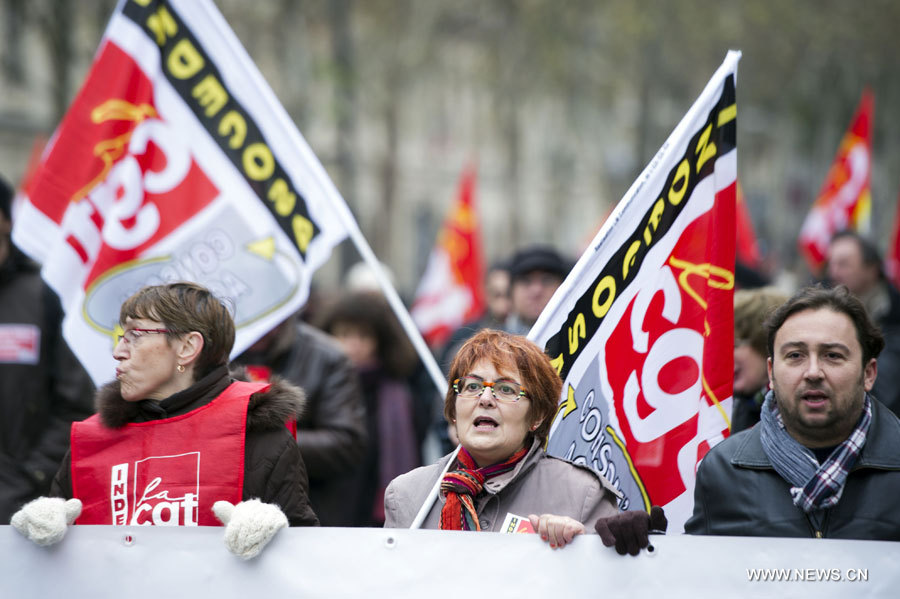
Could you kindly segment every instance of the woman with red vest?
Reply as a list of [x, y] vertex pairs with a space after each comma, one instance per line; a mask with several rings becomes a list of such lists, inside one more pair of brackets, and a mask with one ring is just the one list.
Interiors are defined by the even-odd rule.
[[308, 479], [297, 444], [284, 424], [298, 416], [304, 402], [303, 391], [281, 380], [268, 384], [235, 382], [226, 366], [235, 338], [234, 322], [228, 310], [206, 287], [184, 282], [143, 288], [124, 302], [120, 311], [121, 332], [112, 355], [119, 362], [115, 380], [97, 391], [97, 415], [72, 425], [71, 446], [53, 483], [52, 498], [42, 497], [24, 506], [13, 518], [12, 524], [24, 535], [42, 546], [60, 541], [68, 524], [147, 525], [226, 525], [226, 546], [245, 560], [255, 556], [281, 527], [319, 524], [308, 502]]

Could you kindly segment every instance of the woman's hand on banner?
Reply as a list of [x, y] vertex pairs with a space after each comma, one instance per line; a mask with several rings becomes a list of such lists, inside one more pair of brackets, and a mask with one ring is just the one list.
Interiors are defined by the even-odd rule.
[[571, 517], [546, 514], [539, 516], [532, 514], [528, 516], [535, 532], [540, 535], [541, 539], [549, 543], [551, 548], [560, 548], [573, 541], [574, 537], [585, 532], [584, 525]]
[[68, 525], [72, 524], [82, 512], [82, 502], [77, 499], [65, 500], [61, 498], [39, 497], [26, 504], [12, 516], [10, 524], [25, 537], [40, 546], [50, 546], [62, 540], [66, 533]]
[[225, 545], [232, 553], [245, 560], [251, 559], [258, 555], [279, 530], [288, 526], [287, 517], [277, 505], [264, 503], [257, 499], [252, 499], [234, 505], [226, 501], [216, 501], [212, 508], [215, 515], [225, 526]]

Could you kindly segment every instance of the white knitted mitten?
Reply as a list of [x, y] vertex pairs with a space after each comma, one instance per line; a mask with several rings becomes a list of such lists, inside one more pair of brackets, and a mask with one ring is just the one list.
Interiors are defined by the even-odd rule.
[[82, 502], [77, 499], [65, 500], [61, 498], [40, 497], [26, 504], [12, 516], [10, 524], [24, 536], [38, 545], [47, 546], [54, 544], [62, 540], [67, 530], [67, 525], [72, 524], [82, 511]]
[[252, 499], [233, 505], [226, 501], [218, 501], [213, 504], [214, 515], [225, 525], [225, 545], [234, 554], [245, 560], [251, 559], [259, 554], [263, 548], [275, 535], [282, 528], [288, 526], [288, 521], [285, 515], [277, 505], [264, 503], [257, 499]]

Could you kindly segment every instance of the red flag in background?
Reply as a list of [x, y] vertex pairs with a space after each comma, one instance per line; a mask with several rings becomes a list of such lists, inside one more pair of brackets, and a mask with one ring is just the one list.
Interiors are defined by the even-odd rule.
[[761, 266], [761, 258], [751, 215], [746, 205], [744, 195], [739, 182], [736, 186], [736, 256], [738, 261], [751, 268], [758, 270]]
[[898, 207], [894, 225], [891, 244], [885, 262], [885, 273], [895, 286], [900, 282], [900, 197], [898, 197]]
[[871, 128], [874, 115], [874, 100], [870, 91], [866, 89], [851, 123], [841, 142], [836, 156], [817, 199], [802, 226], [799, 241], [799, 247], [813, 273], [818, 273], [824, 262], [828, 245], [832, 235], [842, 230], [852, 229], [864, 234], [869, 231], [871, 206], [870, 189], [871, 167]]
[[459, 326], [480, 316], [485, 308], [482, 284], [485, 269], [480, 229], [474, 201], [476, 174], [474, 167], [469, 167], [464, 171], [460, 183], [459, 194], [438, 235], [436, 244], [429, 257], [425, 272], [416, 293], [411, 312], [413, 318], [429, 345], [433, 347], [440, 346]]

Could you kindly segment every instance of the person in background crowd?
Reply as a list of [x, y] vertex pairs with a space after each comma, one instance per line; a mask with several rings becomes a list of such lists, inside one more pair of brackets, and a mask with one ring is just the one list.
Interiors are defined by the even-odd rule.
[[617, 512], [617, 492], [607, 480], [593, 470], [546, 454], [543, 450], [563, 383], [541, 348], [525, 338], [495, 330], [482, 330], [463, 345], [449, 370], [452, 383], [446, 392], [444, 413], [448, 421], [456, 426], [461, 446], [455, 458], [450, 454], [431, 465], [419, 468], [392, 480], [385, 494], [386, 527], [409, 527], [440, 478], [440, 498], [431, 505], [422, 526], [433, 530], [503, 531], [508, 517], [527, 517], [535, 531], [554, 548], [573, 542], [575, 536], [595, 529], [606, 546], [615, 545], [618, 552], [636, 554], [649, 544], [649, 529], [665, 529], [665, 518], [661, 508], [655, 506], [649, 514], [643, 511]]
[[879, 375], [871, 394], [897, 414], [900, 414], [900, 293], [886, 278], [880, 253], [872, 242], [852, 231], [845, 231], [834, 234], [829, 245], [827, 255], [827, 278], [832, 285], [843, 285], [863, 303], [871, 319], [883, 330], [886, 345], [878, 360]]
[[384, 523], [384, 491], [390, 480], [421, 465], [421, 442], [425, 434], [416, 430], [415, 399], [407, 381], [416, 364], [416, 353], [381, 293], [362, 291], [346, 293], [325, 311], [319, 327], [334, 336], [354, 365], [360, 380], [365, 401], [367, 430], [369, 440], [368, 449], [357, 472], [359, 483], [358, 492], [343, 499], [356, 504], [356, 512], [352, 525], [381, 527]]
[[462, 325], [452, 334], [441, 352], [441, 365], [446, 373], [452, 360], [464, 342], [478, 331], [485, 328], [501, 328], [508, 317], [511, 309], [510, 287], [510, 275], [508, 263], [498, 262], [491, 266], [485, 277], [484, 284], [484, 290], [487, 306], [484, 315], [473, 321]]
[[766, 333], [763, 324], [768, 315], [778, 306], [787, 301], [787, 296], [771, 286], [755, 289], [737, 290], [734, 295], [734, 359], [733, 404], [731, 427], [732, 434], [753, 426], [759, 421], [761, 405], [769, 388], [766, 357], [767, 356]]
[[485, 294], [487, 305], [485, 325], [483, 328], [495, 328], [508, 317], [511, 308], [510, 289], [510, 279], [509, 266], [504, 262], [499, 262], [492, 265], [485, 277]]
[[334, 338], [293, 315], [265, 335], [235, 360], [234, 366], [244, 366], [251, 380], [265, 381], [275, 374], [301, 387], [306, 393], [306, 405], [297, 423], [297, 441], [308, 472], [310, 501], [323, 526], [350, 526], [354, 520], [354, 508], [348, 498], [356, 491], [355, 473], [365, 454], [367, 439], [364, 401], [355, 369]]
[[143, 288], [123, 303], [118, 321], [124, 331], [114, 346], [113, 357], [118, 361], [115, 380], [97, 391], [98, 415], [72, 425], [72, 445], [53, 482], [52, 497], [38, 498], [18, 511], [11, 520], [16, 529], [38, 544], [51, 544], [63, 538], [67, 523], [135, 525], [226, 525], [226, 547], [245, 560], [254, 557], [281, 527], [319, 524], [308, 502], [306, 472], [300, 453], [285, 424], [303, 409], [302, 391], [280, 380], [269, 384], [234, 382], [226, 365], [236, 335], [233, 320], [225, 306], [207, 289], [193, 283], [174, 283]]
[[700, 463], [696, 479], [694, 511], [684, 528], [688, 534], [859, 539], [900, 541], [900, 515], [895, 502], [900, 490], [900, 419], [870, 394], [878, 372], [877, 357], [885, 343], [879, 330], [872, 324], [862, 303], [841, 285], [835, 289], [804, 288], [774, 311], [766, 323], [770, 389], [762, 407], [759, 425], [729, 437], [712, 448]]
[[43, 281], [38, 268], [10, 240], [12, 188], [0, 177], [0, 410], [0, 524], [8, 524], [13, 513], [30, 500], [49, 493], [51, 481], [69, 445], [70, 422], [85, 418], [93, 413], [93, 383], [63, 339], [61, 327], [63, 316], [59, 298]]
[[511, 281], [510, 293], [511, 301], [510, 313], [501, 328], [513, 334], [524, 335], [528, 333], [556, 290], [562, 283], [572, 266], [570, 262], [562, 257], [553, 247], [534, 245], [519, 250], [512, 257], [509, 264]]
[[[417, 442], [423, 457], [435, 458], [440, 454], [439, 447], [447, 437], [446, 429], [432, 429], [436, 414], [439, 409], [440, 393], [436, 390], [435, 383], [421, 356], [417, 356], [412, 373], [405, 378], [415, 399], [413, 403]], [[375, 269], [366, 261], [358, 261], [351, 265], [343, 278], [343, 293], [372, 292], [384, 298], [382, 287]], [[396, 288], [396, 278], [391, 268], [383, 262], [378, 262], [378, 269], [386, 282], [392, 287]]]

